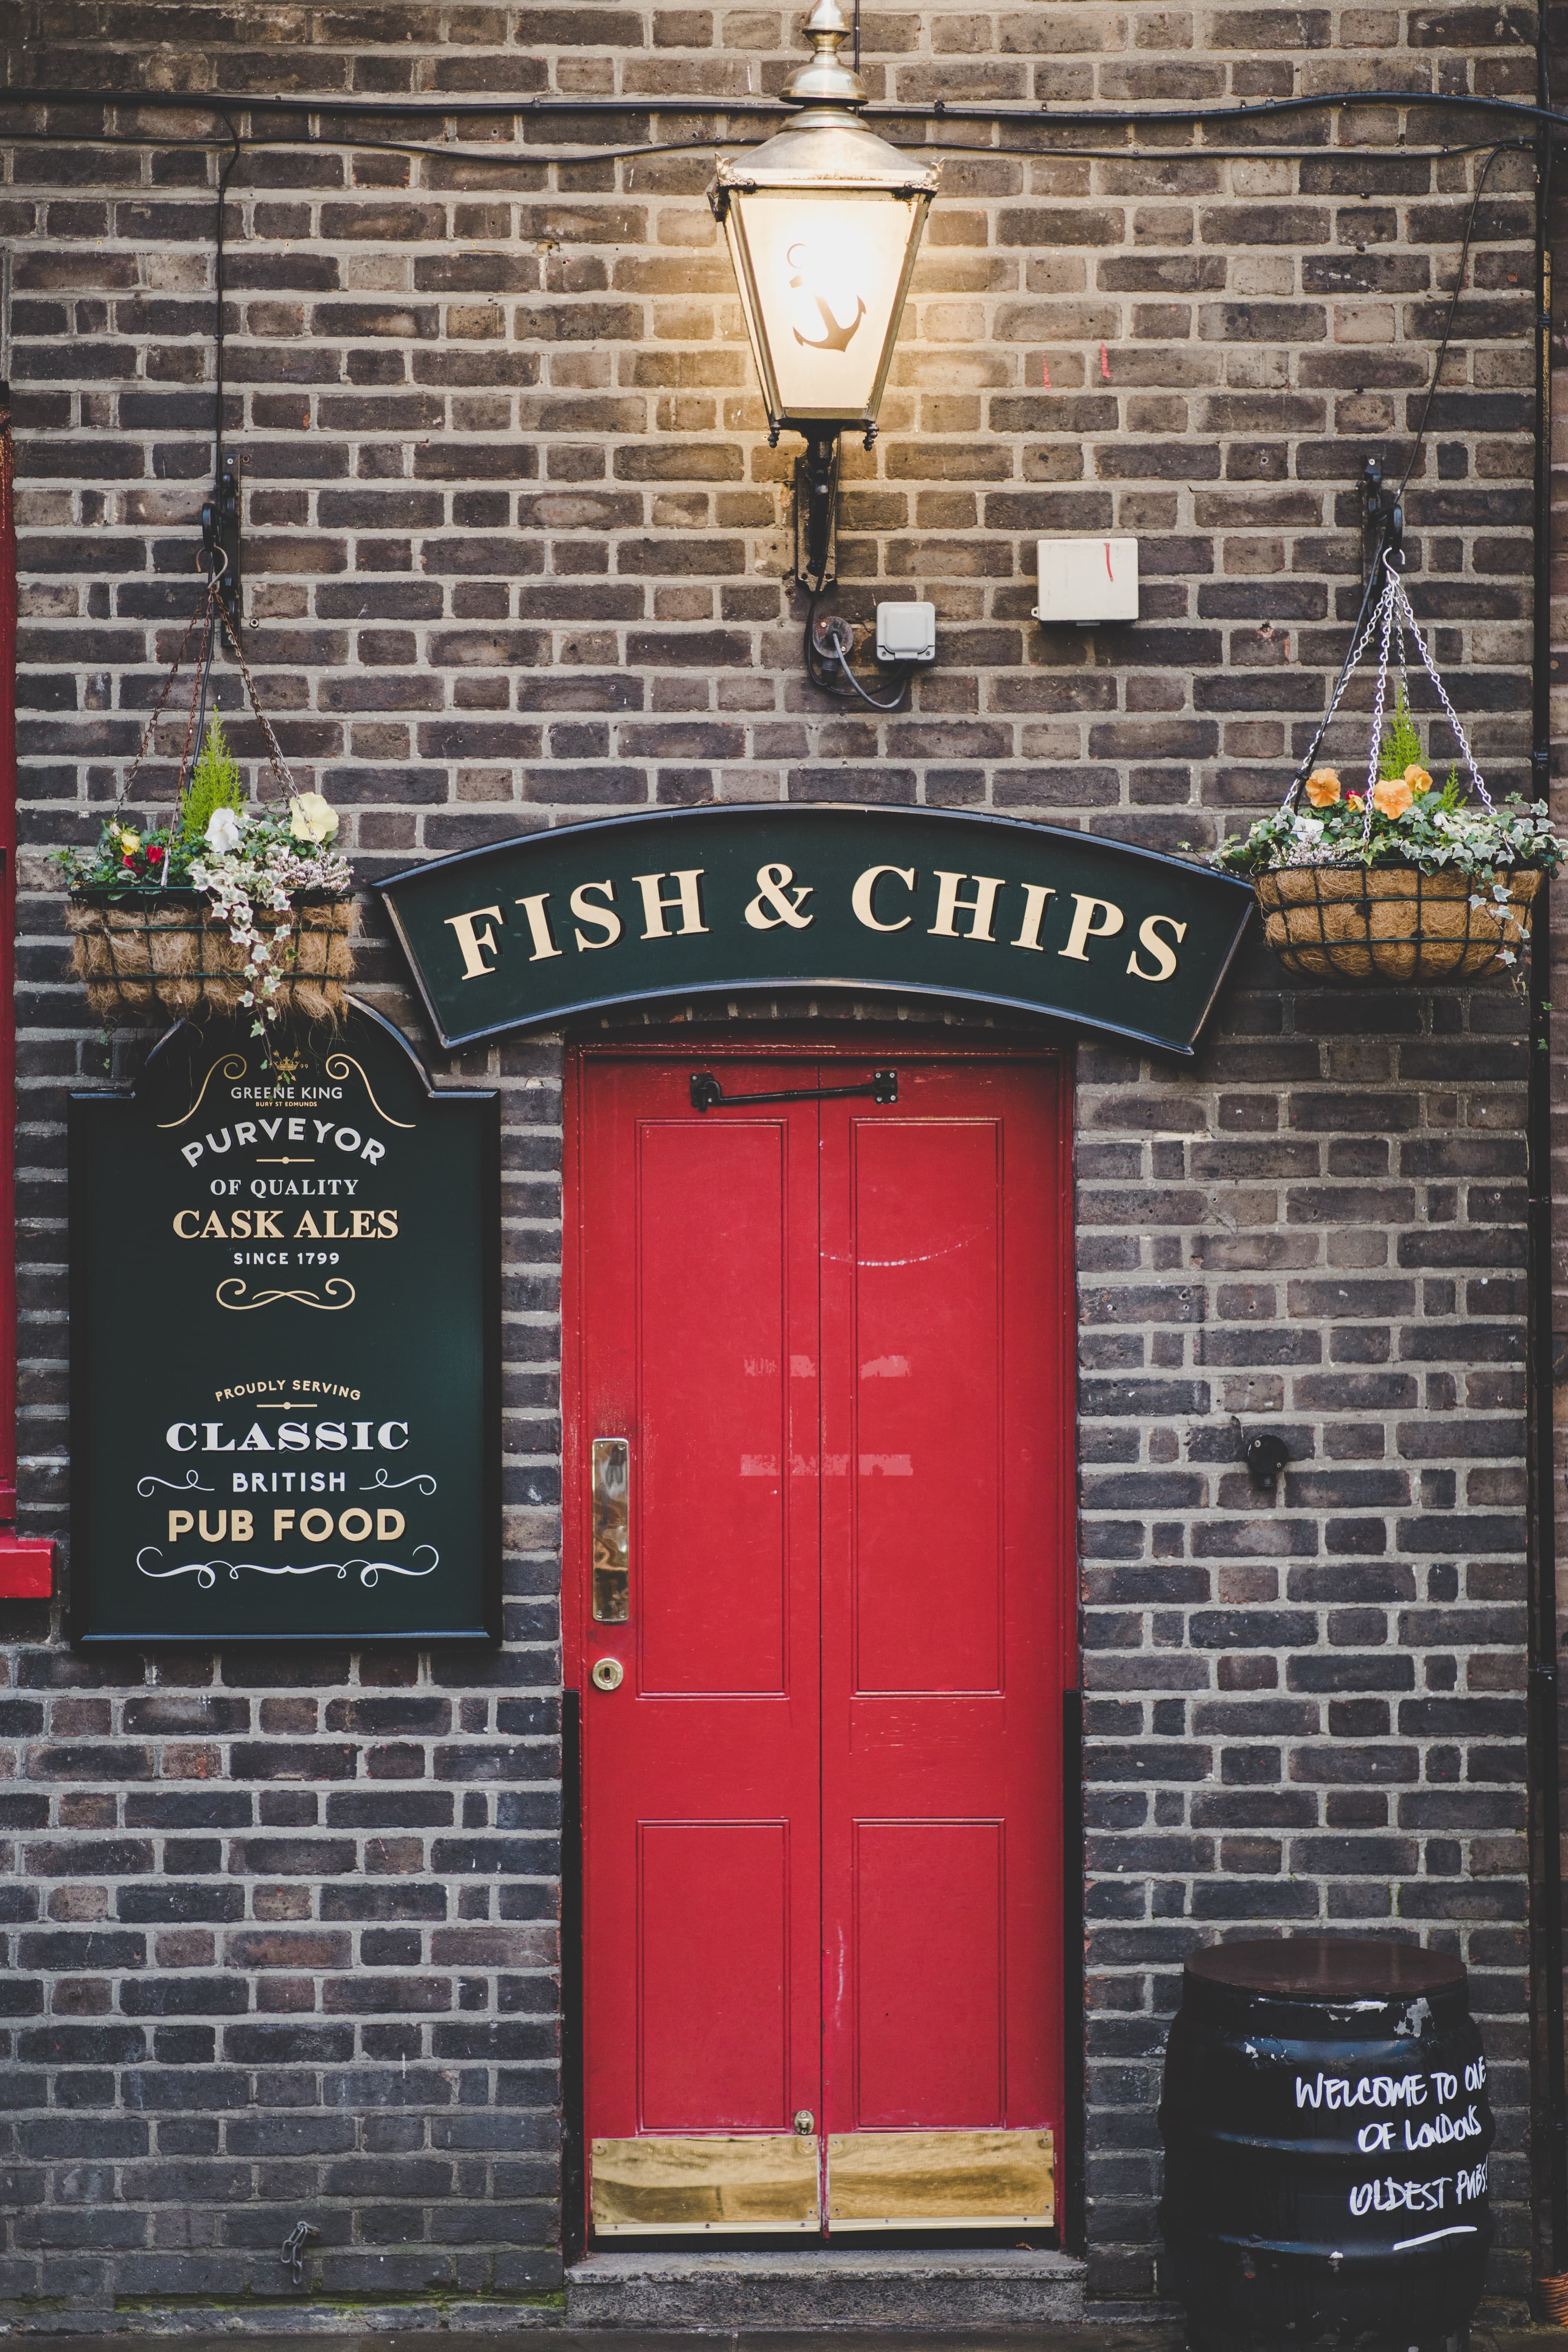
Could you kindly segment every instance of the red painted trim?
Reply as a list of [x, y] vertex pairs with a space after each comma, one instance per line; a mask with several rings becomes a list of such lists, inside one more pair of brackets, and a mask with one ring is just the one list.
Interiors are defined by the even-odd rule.
[[20, 1538], [9, 1528], [0, 1529], [0, 1598], [48, 1599], [52, 1592], [54, 1543], [48, 1538]]

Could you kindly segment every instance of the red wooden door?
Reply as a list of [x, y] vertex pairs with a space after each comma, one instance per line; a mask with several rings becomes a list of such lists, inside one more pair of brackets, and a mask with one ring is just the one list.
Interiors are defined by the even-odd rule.
[[[715, 1066], [727, 1095], [868, 1082], [873, 1066], [814, 1053], [584, 1055], [571, 1158], [567, 1318], [578, 1345], [568, 1423], [569, 1670], [583, 1684], [585, 2113], [595, 2224], [601, 2232], [990, 2225], [1047, 2220], [1061, 2095], [1059, 1706], [1070, 1591], [1063, 1362], [1063, 1142], [1056, 1065], [1039, 1058], [897, 1056], [900, 1097], [691, 1109], [692, 1071]], [[629, 1471], [626, 1616], [595, 1620], [591, 1451], [594, 1440], [626, 1440]]]

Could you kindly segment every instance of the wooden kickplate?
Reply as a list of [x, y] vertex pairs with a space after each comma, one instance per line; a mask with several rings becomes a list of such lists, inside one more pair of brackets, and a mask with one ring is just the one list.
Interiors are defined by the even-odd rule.
[[1049, 2131], [989, 2130], [844, 2134], [828, 2137], [828, 2228], [879, 2229], [923, 2224], [949, 2229], [1055, 2224], [1053, 2137]]
[[815, 2136], [785, 2135], [595, 2139], [591, 2143], [592, 2221], [595, 2233], [738, 2233], [756, 2231], [817, 2231], [819, 2228], [819, 2141]]

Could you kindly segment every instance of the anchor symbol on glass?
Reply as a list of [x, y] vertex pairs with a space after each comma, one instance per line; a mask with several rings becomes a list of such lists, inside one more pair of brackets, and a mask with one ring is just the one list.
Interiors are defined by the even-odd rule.
[[[789, 290], [798, 298], [794, 306], [793, 330], [796, 342], [809, 349], [846, 352], [866, 314], [866, 301], [846, 279], [842, 262], [817, 247], [798, 241], [789, 247], [784, 258], [795, 273], [788, 280]], [[842, 317], [854, 304], [854, 315], [844, 324]], [[802, 321], [822, 332], [802, 332]]]

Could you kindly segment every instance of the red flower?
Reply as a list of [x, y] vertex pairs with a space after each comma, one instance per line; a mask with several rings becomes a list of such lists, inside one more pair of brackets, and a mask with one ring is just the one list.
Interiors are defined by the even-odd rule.
[[157, 845], [153, 845], [148, 848], [146, 854], [149, 863], [161, 862], [164, 854], [163, 848]]

